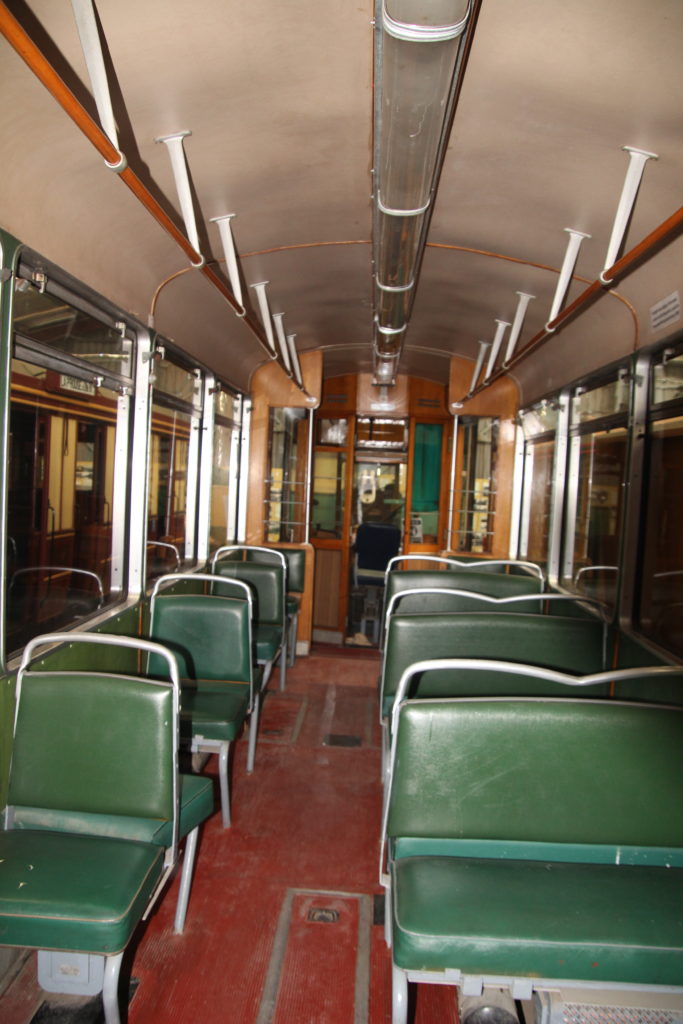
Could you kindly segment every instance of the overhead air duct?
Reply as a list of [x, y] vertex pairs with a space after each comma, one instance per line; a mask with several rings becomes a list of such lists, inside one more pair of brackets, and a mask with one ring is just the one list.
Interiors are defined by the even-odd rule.
[[415, 293], [428, 226], [464, 62], [466, 30], [473, 23], [472, 10], [478, 7], [478, 0], [377, 0], [375, 70], [375, 141], [373, 255], [375, 328], [373, 349], [374, 383], [383, 385], [394, 382]]

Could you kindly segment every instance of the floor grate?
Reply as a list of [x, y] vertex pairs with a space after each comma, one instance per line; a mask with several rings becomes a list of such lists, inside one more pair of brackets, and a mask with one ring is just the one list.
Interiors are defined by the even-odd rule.
[[323, 745], [327, 746], [350, 747], [361, 747], [361, 739], [359, 736], [343, 734], [326, 734], [323, 738]]

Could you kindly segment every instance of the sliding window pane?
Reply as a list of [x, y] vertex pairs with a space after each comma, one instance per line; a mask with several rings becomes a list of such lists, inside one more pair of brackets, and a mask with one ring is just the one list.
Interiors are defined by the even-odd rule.
[[627, 428], [617, 428], [573, 437], [570, 473], [576, 498], [576, 509], [565, 572], [565, 584], [580, 592], [596, 597], [613, 608], [615, 602], [621, 529], [623, 514], [623, 497], [627, 451]]
[[524, 494], [522, 516], [522, 534], [521, 553], [524, 558], [543, 565], [547, 563], [549, 545], [555, 441], [555, 439], [526, 444]]
[[644, 633], [678, 655], [683, 655], [683, 532], [681, 528], [681, 509], [683, 505], [683, 415], [651, 423], [648, 431], [649, 473], [647, 486], [648, 502], [647, 508], [639, 624]]

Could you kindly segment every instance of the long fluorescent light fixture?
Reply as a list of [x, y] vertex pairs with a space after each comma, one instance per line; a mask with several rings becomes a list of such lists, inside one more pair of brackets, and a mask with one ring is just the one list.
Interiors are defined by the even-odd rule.
[[377, 0], [376, 89], [375, 115], [374, 252], [375, 351], [380, 353], [388, 334], [405, 332], [412, 307], [422, 254], [456, 90], [463, 36], [471, 14], [471, 0], [433, 0], [428, 6], [419, 0]]

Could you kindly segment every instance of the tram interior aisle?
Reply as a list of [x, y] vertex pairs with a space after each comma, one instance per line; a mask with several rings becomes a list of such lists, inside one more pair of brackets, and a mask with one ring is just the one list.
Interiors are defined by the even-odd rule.
[[[246, 737], [234, 745], [232, 767], [232, 828], [223, 830], [218, 809], [202, 830], [184, 935], [172, 934], [179, 875], [141, 932], [131, 963], [133, 984], [127, 1024], [167, 1024], [174, 1021], [230, 1024], [382, 1024], [391, 1020], [391, 964], [384, 941], [378, 867], [381, 805], [379, 732], [376, 687], [379, 664], [377, 652], [318, 646], [287, 673], [287, 690], [279, 692], [276, 672], [265, 703], [253, 775], [246, 774]], [[102, 1020], [92, 999], [48, 995], [38, 988], [33, 954], [0, 1000], [2, 1024], [90, 1024]], [[457, 1024], [453, 987], [417, 986], [414, 1024]], [[213, 760], [204, 769], [215, 775]]]

